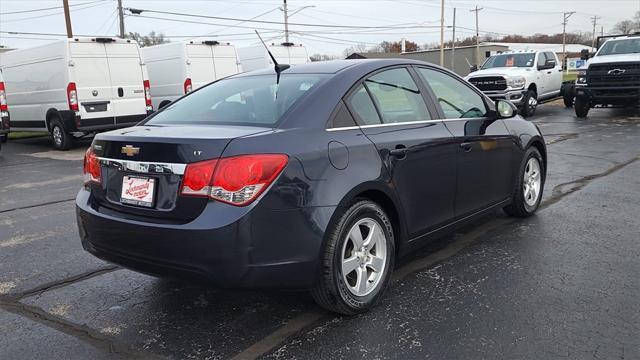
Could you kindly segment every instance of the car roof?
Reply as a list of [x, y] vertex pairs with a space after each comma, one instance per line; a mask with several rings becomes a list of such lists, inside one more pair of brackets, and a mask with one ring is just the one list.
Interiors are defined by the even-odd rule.
[[[353, 70], [364, 68], [380, 67], [407, 64], [428, 64], [417, 60], [397, 58], [391, 59], [359, 59], [339, 60], [321, 61], [302, 64], [291, 65], [291, 67], [283, 72], [283, 74], [334, 74], [348, 69]], [[263, 69], [247, 72], [236, 75], [237, 77], [248, 76], [273, 74], [274, 69], [270, 67]]]

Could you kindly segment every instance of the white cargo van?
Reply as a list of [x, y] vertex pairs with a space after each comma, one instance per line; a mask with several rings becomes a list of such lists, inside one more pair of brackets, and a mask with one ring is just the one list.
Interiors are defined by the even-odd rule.
[[[288, 64], [293, 65], [311, 62], [306, 47], [300, 44], [296, 45], [292, 43], [273, 44], [273, 43], [267, 46], [269, 50], [274, 56], [277, 62], [281, 64]], [[274, 65], [267, 51], [263, 45], [244, 48], [238, 48], [238, 54], [242, 67], [244, 71], [249, 71], [266, 68]]]
[[7, 103], [6, 94], [3, 76], [0, 69], [0, 144], [5, 143], [7, 139], [10, 128], [8, 107]]
[[4, 73], [7, 101], [12, 104], [11, 125], [14, 131], [48, 131], [52, 137], [54, 148], [63, 150], [70, 148], [74, 138], [100, 131], [135, 125], [153, 111], [146, 68], [141, 59], [138, 45], [135, 41], [112, 38], [72, 38], [32, 48], [12, 51], [0, 54], [0, 68]]
[[151, 84], [151, 94], [155, 108], [159, 109], [189, 92], [218, 79], [241, 72], [241, 68], [237, 56], [235, 47], [229, 43], [221, 43], [217, 41], [191, 41], [171, 43], [141, 48], [142, 57], [147, 67]]

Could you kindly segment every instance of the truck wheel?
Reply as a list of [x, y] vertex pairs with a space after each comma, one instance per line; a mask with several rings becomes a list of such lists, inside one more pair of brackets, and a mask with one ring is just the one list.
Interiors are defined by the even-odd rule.
[[579, 118], [586, 118], [590, 109], [590, 104], [588, 98], [586, 98], [582, 96], [579, 96], [575, 98], [575, 100], [574, 107], [576, 115]]
[[53, 119], [50, 123], [50, 132], [52, 139], [54, 148], [57, 150], [69, 150], [72, 145], [72, 135], [66, 132], [63, 126], [61, 121], [58, 119]]
[[563, 94], [563, 99], [565, 107], [569, 108], [573, 106], [574, 104], [575, 91], [573, 85], [569, 85], [567, 86], [566, 86], [564, 91]]
[[520, 112], [523, 117], [529, 117], [534, 115], [538, 104], [537, 100], [537, 96], [535, 92], [529, 89], [523, 98], [523, 101]]

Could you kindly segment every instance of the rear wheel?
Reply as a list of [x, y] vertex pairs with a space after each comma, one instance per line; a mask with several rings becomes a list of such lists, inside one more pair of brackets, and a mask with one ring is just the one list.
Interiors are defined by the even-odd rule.
[[505, 212], [512, 216], [521, 217], [527, 217], [533, 215], [538, 208], [541, 200], [544, 187], [544, 165], [540, 152], [534, 147], [530, 147], [525, 153], [520, 169], [518, 182], [512, 199], [512, 203], [504, 208]]
[[528, 90], [524, 96], [520, 111], [523, 117], [529, 117], [534, 115], [538, 104], [537, 97], [536, 93], [532, 90]]
[[73, 139], [72, 140], [72, 135], [66, 132], [60, 120], [56, 118], [50, 121], [50, 126], [49, 126], [54, 148], [58, 150], [67, 150], [71, 148]]
[[574, 106], [576, 115], [579, 118], [586, 118], [590, 109], [590, 104], [589, 99], [583, 96], [579, 96], [575, 98], [575, 102]]
[[321, 306], [331, 311], [347, 315], [352, 315], [367, 311], [377, 303], [382, 296], [390, 280], [395, 258], [395, 245], [392, 226], [389, 219], [382, 208], [374, 202], [367, 200], [361, 200], [349, 207], [341, 216], [337, 223], [328, 230], [326, 243], [321, 259], [321, 274], [317, 285], [312, 289], [311, 293], [315, 301]]

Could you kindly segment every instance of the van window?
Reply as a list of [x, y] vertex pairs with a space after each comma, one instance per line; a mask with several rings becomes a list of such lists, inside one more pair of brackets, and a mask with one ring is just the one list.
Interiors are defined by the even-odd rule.
[[145, 124], [150, 125], [173, 124], [235, 125], [258, 126], [275, 126], [285, 113], [308, 92], [327, 77], [322, 74], [282, 74], [279, 85], [276, 85], [276, 75], [267, 75], [227, 78], [211, 84], [195, 91], [168, 106], [151, 118]]

